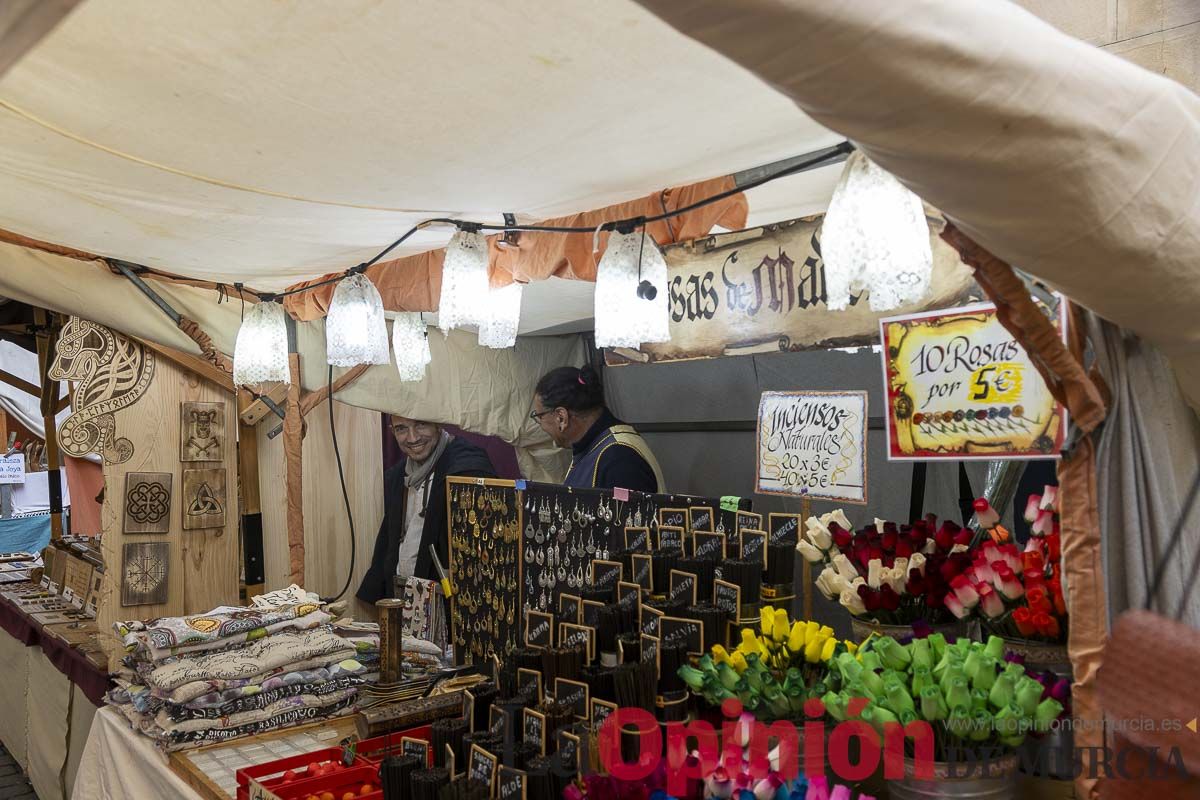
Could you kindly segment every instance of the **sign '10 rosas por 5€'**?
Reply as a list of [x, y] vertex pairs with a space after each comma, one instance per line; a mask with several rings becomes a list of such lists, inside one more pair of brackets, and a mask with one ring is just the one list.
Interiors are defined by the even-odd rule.
[[[1025, 350], [1001, 324], [993, 304], [979, 304], [941, 311], [885, 318], [880, 321], [884, 379], [888, 407], [886, 417], [890, 460], [1056, 458], [1061, 451], [1067, 422], [1065, 409], [1056, 401]], [[1065, 334], [1064, 304], [1059, 302], [1058, 329]]]

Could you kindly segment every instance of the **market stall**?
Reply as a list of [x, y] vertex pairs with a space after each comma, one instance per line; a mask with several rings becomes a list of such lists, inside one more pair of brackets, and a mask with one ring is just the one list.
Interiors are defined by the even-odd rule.
[[[0, 304], [36, 315], [7, 333], [37, 339], [41, 430], [47, 446], [49, 545], [12, 558], [0, 619], [8, 704], [27, 710], [0, 730], [42, 797], [539, 800], [637, 796], [798, 798], [1096, 796], [1099, 776], [1118, 788], [1131, 776], [1079, 774], [1078, 754], [1107, 745], [1096, 675], [1110, 616], [1137, 603], [1186, 606], [1193, 546], [1177, 534], [1197, 452], [1191, 262], [1195, 96], [1060, 35], [1014, 7], [924, 2], [921, 15], [878, 3], [621, 3], [599, 16], [591, 6], [355, 3], [158, 3], [153, 11], [92, 0], [65, 18], [29, 17], [19, 64], [0, 63], [0, 172], [13, 191], [0, 196]], [[439, 476], [446, 522], [425, 542], [430, 474], [408, 450], [404, 473], [385, 473], [382, 455], [397, 418], [433, 432], [432, 453], [448, 447], [444, 424], [510, 444], [523, 479]], [[57, 450], [100, 467], [94, 542], [63, 536]], [[597, 440], [637, 452], [653, 492], [597, 485], [602, 456], [566, 430], [616, 420]], [[538, 380], [562, 365], [601, 405], [549, 402]], [[1138, 369], [1155, 376], [1159, 414], [1139, 415]], [[429, 574], [375, 564], [397, 528], [399, 554]], [[371, 573], [386, 595], [356, 593]]]

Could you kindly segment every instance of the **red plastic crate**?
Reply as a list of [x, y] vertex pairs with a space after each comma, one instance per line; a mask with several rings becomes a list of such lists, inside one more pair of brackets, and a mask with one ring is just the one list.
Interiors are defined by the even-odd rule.
[[298, 778], [305, 774], [309, 765], [313, 763], [323, 764], [333, 762], [341, 762], [343, 751], [342, 747], [331, 747], [315, 751], [242, 768], [236, 771], [238, 800], [248, 800], [248, 789], [250, 780], [254, 779], [265, 788], [273, 791], [281, 782], [283, 773], [289, 770], [299, 772]]
[[[341, 800], [348, 792], [353, 794], [354, 800], [382, 800], [383, 796], [377, 766], [360, 766], [349, 768], [331, 775], [296, 781], [286, 784], [277, 784], [265, 798], [275, 797], [279, 800], [305, 800], [311, 797], [320, 798], [323, 793], [327, 792], [332, 794], [334, 800]], [[369, 783], [375, 790], [364, 794], [359, 794], [361, 787]], [[252, 792], [250, 800], [254, 800]]]
[[362, 759], [378, 766], [388, 754], [387, 749], [389, 742], [394, 746], [393, 754], [399, 754], [401, 739], [406, 738], [419, 739], [430, 742], [429, 755], [429, 762], [425, 767], [432, 767], [434, 762], [434, 756], [432, 744], [432, 730], [429, 724], [375, 737], [361, 741], [357, 744], [356, 753]]

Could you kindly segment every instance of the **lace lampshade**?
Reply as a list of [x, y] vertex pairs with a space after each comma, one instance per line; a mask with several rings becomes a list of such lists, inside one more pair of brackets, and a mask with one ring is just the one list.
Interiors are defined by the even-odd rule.
[[446, 333], [456, 327], [481, 324], [484, 316], [489, 289], [488, 270], [488, 245], [486, 237], [479, 232], [460, 231], [454, 234], [447, 246], [443, 266], [441, 291], [438, 310], [438, 326]]
[[397, 315], [393, 322], [392, 331], [392, 343], [397, 368], [401, 381], [410, 382], [423, 380], [426, 368], [431, 361], [431, 356], [426, 327], [420, 313], [402, 312]]
[[490, 290], [487, 298], [484, 319], [479, 322], [478, 342], [480, 346], [501, 349], [514, 346], [519, 325], [523, 289], [523, 285], [515, 282], [502, 288]]
[[[598, 265], [595, 292], [595, 343], [597, 347], [618, 347], [637, 348], [644, 343], [666, 342], [670, 340], [668, 308], [667, 265], [653, 239], [638, 232], [624, 234], [613, 231]], [[657, 290], [654, 299], [643, 299], [638, 293], [639, 283], [646, 280]], [[641, 265], [639, 278], [639, 256]]]
[[824, 264], [828, 309], [845, 310], [851, 294], [867, 288], [871, 310], [884, 311], [920, 300], [929, 290], [932, 261], [929, 231], [921, 199], [902, 185], [895, 177], [872, 162], [859, 150], [848, 158], [823, 221], [820, 244]]
[[247, 312], [236, 337], [233, 367], [233, 380], [236, 385], [246, 385], [272, 381], [290, 382], [286, 326], [283, 306], [276, 302], [262, 302], [252, 306]]
[[340, 281], [335, 288], [326, 320], [327, 362], [332, 366], [351, 367], [361, 364], [386, 364], [389, 360], [387, 333], [382, 300], [378, 291], [364, 274], [354, 274]]

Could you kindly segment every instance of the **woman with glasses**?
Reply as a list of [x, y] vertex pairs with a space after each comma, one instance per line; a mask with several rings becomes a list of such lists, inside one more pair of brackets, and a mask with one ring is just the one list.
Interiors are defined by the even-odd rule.
[[604, 405], [604, 394], [598, 373], [590, 366], [556, 368], [542, 377], [535, 388], [534, 408], [530, 415], [559, 447], [572, 449], [573, 459], [563, 484], [574, 488], [621, 488], [651, 493], [665, 491], [660, 468], [645, 440], [630, 426], [617, 419]]
[[357, 592], [357, 598], [370, 603], [393, 595], [393, 587], [402, 588], [405, 579], [413, 577], [438, 580], [428, 545], [434, 544], [443, 565], [448, 564], [447, 543], [447, 510], [445, 477], [450, 476], [495, 477], [495, 469], [484, 450], [443, 430], [438, 424], [391, 415], [388, 423], [404, 457], [399, 463], [386, 471], [384, 476], [385, 512], [377, 537], [370, 566]]

